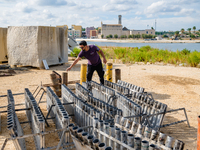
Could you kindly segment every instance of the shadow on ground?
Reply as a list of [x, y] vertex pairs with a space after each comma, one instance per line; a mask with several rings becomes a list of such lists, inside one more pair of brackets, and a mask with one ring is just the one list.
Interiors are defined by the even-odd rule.
[[146, 92], [152, 94], [153, 98], [156, 100], [161, 100], [170, 99], [171, 95], [167, 94], [163, 94], [152, 92], [148, 92], [148, 91]]
[[[170, 136], [171, 136], [176, 139], [183, 141], [185, 144], [185, 149], [191, 150], [192, 149], [196, 149], [196, 144], [194, 144], [197, 140], [197, 128], [191, 127], [188, 126], [187, 122], [182, 122], [184, 123], [181, 123], [173, 125], [166, 127], [161, 128], [161, 130], [160, 131]], [[163, 121], [162, 125], [167, 124], [169, 124], [175, 122], [180, 121], [180, 120], [172, 116], [173, 115], [166, 114]]]

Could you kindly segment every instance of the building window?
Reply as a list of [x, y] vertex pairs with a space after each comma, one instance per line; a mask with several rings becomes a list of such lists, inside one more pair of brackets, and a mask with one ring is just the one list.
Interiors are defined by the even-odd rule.
[[146, 31], [146, 34], [148, 34], [148, 31]]

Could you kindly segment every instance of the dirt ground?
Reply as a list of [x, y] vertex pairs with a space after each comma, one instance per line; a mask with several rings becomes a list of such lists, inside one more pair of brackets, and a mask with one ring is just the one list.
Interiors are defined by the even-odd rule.
[[[185, 108], [189, 119], [190, 126], [189, 128], [187, 122], [185, 122], [167, 127], [161, 129], [161, 131], [175, 138], [185, 142], [185, 149], [192, 150], [196, 150], [197, 132], [197, 118], [200, 114], [199, 106], [200, 106], [199, 96], [200, 86], [200, 69], [198, 68], [184, 67], [171, 65], [155, 64], [144, 64], [140, 63], [136, 64], [122, 64], [118, 61], [110, 60], [107, 62], [113, 63], [113, 82], [115, 82], [115, 75], [114, 69], [121, 69], [121, 80], [128, 82], [141, 87], [145, 88], [145, 91], [152, 94], [154, 99], [168, 105], [168, 110], [181, 108]], [[56, 71], [61, 75], [72, 62], [70, 59], [69, 63], [63, 65], [57, 66], [53, 66], [48, 70], [40, 70], [35, 68], [31, 68], [20, 70], [15, 70], [17, 74], [10, 76], [0, 77], [0, 95], [6, 95], [8, 89], [11, 89], [13, 94], [18, 93], [24, 93], [24, 88], [28, 88], [33, 93], [38, 85], [51, 83], [50, 75], [54, 69]], [[186, 119], [183, 111], [180, 111], [172, 113], [166, 114], [164, 120], [164, 124], [170, 123]], [[79, 80], [80, 78], [80, 67], [82, 63], [87, 63], [87, 60], [80, 60], [78, 64], [73, 67], [71, 71], [68, 72], [68, 81]], [[7, 114], [2, 112], [1, 117], [1, 123], [0, 146], [1, 148], [5, 138], [10, 137], [6, 128], [6, 124]], [[53, 146], [59, 141], [57, 134], [52, 134], [45, 137], [46, 141], [46, 147]], [[16, 114], [20, 121], [27, 121], [25, 111], [21, 111]], [[26, 143], [27, 149], [34, 149], [34, 143], [32, 138], [27, 138]], [[31, 134], [29, 124], [21, 124], [25, 134]], [[24, 102], [24, 95], [14, 96], [16, 104]], [[0, 97], [0, 106], [7, 106], [7, 97]], [[6, 145], [5, 149], [15, 149], [13, 144], [10, 140]], [[46, 131], [52, 130], [56, 128], [50, 120], [50, 126], [48, 129], [46, 126]], [[45, 115], [46, 113], [46, 106], [43, 102], [40, 106]], [[93, 77], [93, 80], [99, 82], [96, 72]], [[0, 111], [6, 110], [6, 108], [1, 108]], [[22, 108], [25, 106], [17, 106], [17, 108]], [[74, 85], [68, 86], [73, 89]], [[35, 98], [38, 102], [39, 97]], [[42, 99], [45, 100], [45, 95]]]

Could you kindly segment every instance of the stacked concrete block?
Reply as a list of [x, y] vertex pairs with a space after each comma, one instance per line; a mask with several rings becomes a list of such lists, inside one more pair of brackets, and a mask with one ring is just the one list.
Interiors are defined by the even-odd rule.
[[[8, 103], [7, 112], [8, 110], [7, 119], [7, 128], [9, 132], [11, 137], [16, 138], [14, 137], [19, 137], [24, 135], [23, 132], [23, 130], [21, 126], [17, 116], [15, 112], [15, 105], [14, 98], [10, 89], [9, 91], [8, 89], [7, 93]], [[16, 149], [25, 150], [26, 148], [25, 139], [16, 139], [14, 140], [13, 141], [14, 145]]]
[[8, 61], [7, 56], [7, 28], [0, 28], [0, 62], [4, 61]]
[[[50, 87], [47, 87], [47, 94], [46, 98], [47, 104], [47, 110], [50, 111], [50, 115], [53, 119], [54, 122], [56, 126], [56, 129], [67, 128], [67, 126], [68, 126], [70, 122], [70, 118], [67, 111], [65, 109], [63, 105], [58, 97], [53, 91]], [[61, 139], [62, 133], [62, 132], [59, 132], [59, 136]]]
[[37, 26], [11, 26], [9, 28], [8, 26], [7, 41], [8, 60], [10, 65], [14, 65], [31, 66], [42, 68], [44, 67], [43, 62], [45, 59], [48, 65], [53, 65], [62, 63], [66, 63], [68, 60], [68, 33], [67, 29], [57, 27]]
[[[42, 113], [35, 99], [32, 94], [29, 90], [30, 89], [25, 88], [25, 104], [26, 108], [31, 108], [28, 110], [26, 110], [27, 117], [30, 122], [30, 126], [33, 134], [36, 133], [41, 133], [45, 132], [45, 121]], [[41, 134], [41, 135], [34, 136], [35, 146], [36, 144], [36, 149], [40, 149], [45, 148], [45, 142], [44, 135]]]

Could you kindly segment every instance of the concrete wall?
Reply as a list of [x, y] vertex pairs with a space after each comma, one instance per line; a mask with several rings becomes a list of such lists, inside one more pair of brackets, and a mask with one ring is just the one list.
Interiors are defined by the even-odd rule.
[[7, 56], [7, 28], [0, 28], [0, 62], [3, 61], [8, 61]]
[[68, 60], [68, 35], [67, 31], [69, 31], [65, 28], [56, 27], [34, 26], [10, 26], [12, 27], [8, 27], [7, 41], [8, 51], [8, 60], [10, 65], [35, 66], [33, 67], [36, 67], [43, 68], [43, 64], [42, 60], [44, 59], [46, 60], [48, 65], [53, 65], [67, 62]]

